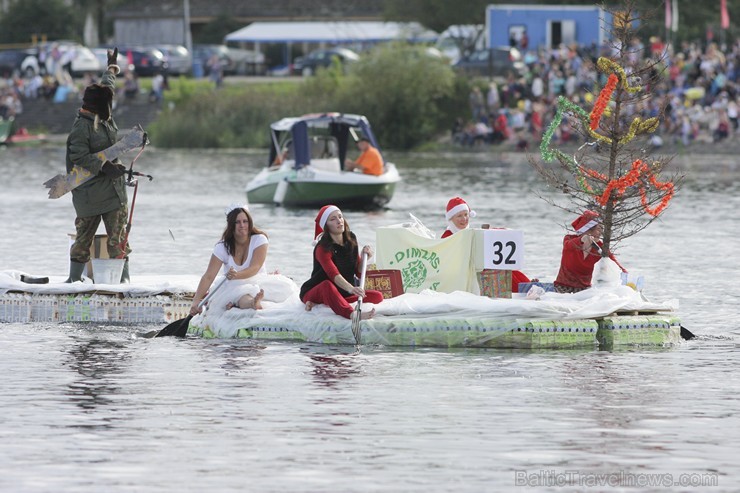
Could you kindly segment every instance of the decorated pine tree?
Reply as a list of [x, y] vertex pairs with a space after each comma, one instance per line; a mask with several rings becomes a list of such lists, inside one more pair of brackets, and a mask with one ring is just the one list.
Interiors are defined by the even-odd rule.
[[[604, 230], [602, 256], [607, 257], [620, 241], [641, 231], [664, 213], [680, 184], [681, 177], [674, 173], [666, 177], [672, 156], [655, 156], [653, 140], [664, 116], [664, 109], [658, 102], [667, 88], [664, 83], [667, 66], [667, 54], [652, 56], [643, 53], [637, 31], [640, 19], [632, 1], [627, 0], [620, 10], [609, 10], [614, 20], [608, 34], [608, 40], [596, 62], [596, 78], [592, 82], [593, 90], [582, 100], [558, 96], [556, 113], [543, 135], [540, 147], [541, 160], [530, 155], [530, 163], [550, 186], [562, 191], [566, 199], [551, 196], [545, 200], [577, 216], [585, 210], [592, 210], [599, 213]], [[581, 141], [568, 152], [557, 137], [564, 130], [580, 137]]]

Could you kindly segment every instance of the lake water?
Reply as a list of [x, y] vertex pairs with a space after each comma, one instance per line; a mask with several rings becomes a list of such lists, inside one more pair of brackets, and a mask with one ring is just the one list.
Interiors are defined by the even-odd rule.
[[[678, 298], [683, 325], [700, 337], [677, 347], [555, 351], [410, 349], [331, 347], [309, 344], [216, 340], [139, 339], [135, 334], [165, 325], [131, 327], [66, 324], [0, 324], [0, 492], [250, 491], [274, 492], [403, 492], [563, 491], [664, 491], [668, 485], [684, 491], [738, 491], [740, 468], [735, 457], [740, 439], [740, 363], [737, 356], [737, 320], [740, 307], [738, 235], [740, 231], [740, 170], [729, 155], [675, 159], [687, 181], [661, 220], [622, 244], [617, 257], [631, 272], [645, 275], [648, 298]], [[360, 242], [374, 244], [374, 228], [406, 221], [410, 211], [438, 233], [444, 229], [443, 212], [448, 198], [461, 194], [479, 215], [472, 221], [525, 231], [527, 275], [551, 281], [557, 273], [564, 225], [573, 219], [536, 196], [550, 194], [520, 156], [479, 154], [391, 154], [403, 177], [388, 211], [345, 213]], [[154, 181], [140, 183], [131, 232], [131, 275], [201, 275], [224, 226], [223, 208], [244, 198], [244, 185], [262, 164], [262, 153], [238, 151], [168, 151], [148, 149], [137, 162], [140, 171], [154, 175]], [[21, 270], [34, 275], [66, 275], [74, 215], [70, 197], [48, 200], [42, 182], [63, 170], [63, 145], [38, 149], [0, 149], [3, 189], [0, 195], [0, 270]], [[314, 211], [298, 211], [255, 205], [251, 209], [258, 225], [270, 234], [269, 266], [302, 282], [310, 273]]]

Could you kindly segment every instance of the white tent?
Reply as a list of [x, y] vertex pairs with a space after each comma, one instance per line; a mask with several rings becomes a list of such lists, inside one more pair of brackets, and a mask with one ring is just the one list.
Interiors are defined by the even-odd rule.
[[353, 22], [255, 22], [243, 28], [229, 34], [224, 38], [228, 42], [263, 43], [326, 43], [330, 44], [371, 43], [398, 40], [406, 40], [412, 42], [434, 42], [438, 37], [437, 33], [426, 29], [418, 23], [405, 23], [362, 21]]

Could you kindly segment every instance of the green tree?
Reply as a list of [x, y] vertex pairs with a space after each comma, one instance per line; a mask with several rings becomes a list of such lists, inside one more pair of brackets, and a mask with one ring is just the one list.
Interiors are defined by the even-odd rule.
[[207, 24], [200, 29], [193, 33], [194, 43], [211, 44], [219, 44], [223, 43], [225, 35], [244, 27], [244, 23], [235, 19], [229, 14], [223, 13]]
[[346, 76], [341, 76], [341, 70], [336, 67], [327, 71], [323, 71], [307, 85], [307, 92], [316, 96], [323, 95], [322, 100], [332, 101], [333, 107], [326, 110], [363, 114], [368, 117], [382, 146], [399, 149], [408, 149], [428, 141], [447, 125], [449, 121], [443, 110], [445, 101], [453, 95], [455, 76], [451, 69], [442, 59], [430, 57], [423, 47], [404, 44], [385, 44], [377, 47], [366, 54], [350, 68]]
[[7, 11], [0, 19], [0, 43], [30, 43], [34, 36], [40, 37], [45, 36], [48, 40], [65, 39], [81, 40], [81, 35], [84, 17], [77, 14], [73, 8], [69, 7], [61, 0], [20, 0], [12, 3]]

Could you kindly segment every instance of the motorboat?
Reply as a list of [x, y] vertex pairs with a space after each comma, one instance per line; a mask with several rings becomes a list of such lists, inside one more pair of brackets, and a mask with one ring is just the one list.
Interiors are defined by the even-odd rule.
[[383, 208], [392, 198], [396, 185], [401, 179], [395, 165], [384, 158], [384, 172], [378, 176], [343, 169], [345, 160], [349, 153], [351, 144], [365, 137], [383, 155], [376, 138], [366, 117], [361, 115], [336, 113], [322, 113], [284, 118], [270, 125], [271, 143], [269, 157], [265, 167], [246, 184], [247, 202], [281, 205], [286, 207], [317, 208], [331, 203], [341, 208], [369, 210]]

